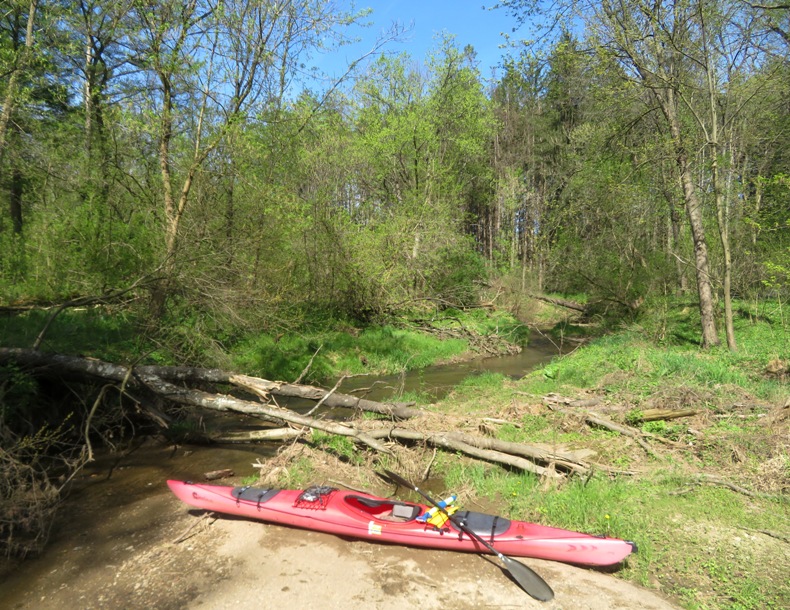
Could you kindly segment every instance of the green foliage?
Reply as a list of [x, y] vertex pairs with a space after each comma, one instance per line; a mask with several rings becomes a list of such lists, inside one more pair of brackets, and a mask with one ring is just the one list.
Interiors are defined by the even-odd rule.
[[312, 432], [312, 443], [348, 462], [354, 464], [362, 464], [364, 461], [364, 457], [360, 455], [354, 442], [347, 437], [343, 436], [325, 433], [314, 429]]
[[484, 259], [464, 240], [458, 244], [441, 249], [436, 254], [436, 261], [431, 268], [426, 271], [426, 282], [437, 299], [460, 307], [476, 305], [480, 295], [480, 286], [487, 280], [488, 270]]
[[308, 380], [322, 381], [343, 374], [378, 373], [395, 373], [405, 370], [421, 368], [465, 351], [468, 345], [462, 340], [442, 341], [430, 335], [399, 329], [389, 326], [365, 328], [351, 332], [345, 330], [289, 333], [276, 337], [261, 335], [241, 342], [233, 350], [233, 367], [268, 378], [294, 381], [309, 364]]

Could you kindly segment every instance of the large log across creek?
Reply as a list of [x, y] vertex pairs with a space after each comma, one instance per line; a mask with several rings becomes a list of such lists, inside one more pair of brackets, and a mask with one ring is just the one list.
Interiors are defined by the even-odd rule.
[[[157, 408], [156, 403], [170, 403], [213, 410], [237, 412], [290, 427], [297, 438], [306, 430], [313, 429], [348, 437], [355, 442], [381, 453], [392, 454], [390, 447], [397, 442], [428, 445], [462, 453], [470, 457], [534, 473], [547, 478], [560, 478], [565, 473], [587, 475], [592, 467], [573, 451], [553, 450], [455, 431], [426, 431], [418, 424], [408, 428], [395, 422], [419, 417], [424, 412], [402, 404], [379, 403], [311, 386], [271, 381], [216, 369], [158, 366], [127, 366], [85, 357], [48, 353], [30, 349], [0, 348], [0, 364], [14, 363], [31, 375], [110, 384], [134, 401], [141, 410], [162, 426], [167, 426], [167, 416]], [[188, 384], [204, 387], [210, 384], [233, 386], [266, 400], [275, 395], [310, 399], [330, 407], [342, 407], [373, 412], [390, 417], [390, 421], [366, 421], [364, 430], [353, 422], [341, 423], [308, 416], [279, 406], [193, 387]], [[251, 434], [247, 440], [255, 440]]]

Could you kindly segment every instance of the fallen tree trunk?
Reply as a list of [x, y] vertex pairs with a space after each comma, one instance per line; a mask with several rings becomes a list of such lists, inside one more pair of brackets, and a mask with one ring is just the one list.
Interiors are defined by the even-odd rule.
[[549, 297], [533, 293], [529, 293], [528, 296], [535, 299], [566, 308], [576, 311], [578, 311], [584, 314], [588, 311], [586, 305], [563, 299]]
[[[593, 468], [612, 474], [634, 474], [629, 472], [598, 465], [592, 465], [571, 451], [550, 451], [537, 446], [506, 441], [459, 432], [422, 432], [411, 429], [384, 426], [366, 431], [367, 436], [377, 439], [386, 439], [426, 443], [432, 446], [458, 451], [470, 456], [555, 478], [555, 468], [566, 473], [588, 476]], [[278, 441], [294, 440], [306, 434], [307, 429], [278, 428], [272, 429], [224, 433], [217, 440], [224, 442]], [[524, 460], [530, 463], [525, 465]]]
[[327, 390], [313, 386], [291, 384], [283, 382], [274, 382], [244, 375], [233, 375], [228, 379], [233, 384], [248, 389], [265, 398], [270, 394], [289, 397], [295, 397], [318, 401], [323, 400], [323, 404], [330, 407], [341, 407], [383, 414], [398, 419], [407, 419], [420, 415], [420, 411], [406, 405], [382, 403], [335, 392], [331, 393]]
[[326, 406], [350, 408], [373, 412], [397, 419], [406, 419], [419, 415], [420, 411], [403, 404], [387, 404], [329, 391], [312, 386], [275, 382], [216, 369], [190, 367], [156, 366], [147, 365], [131, 367], [110, 363], [91, 358], [46, 353], [35, 350], [16, 348], [0, 348], [0, 363], [13, 362], [29, 367], [33, 367], [48, 373], [73, 377], [88, 377], [105, 381], [122, 382], [131, 374], [134, 380], [145, 383], [149, 380], [156, 386], [156, 380], [176, 382], [195, 382], [236, 385], [266, 398], [269, 394], [288, 397], [297, 397], [315, 401], [323, 399]]
[[391, 453], [389, 449], [381, 443], [364, 433], [342, 424], [311, 418], [280, 407], [275, 407], [247, 401], [228, 396], [211, 394], [197, 390], [183, 389], [155, 378], [149, 378], [147, 383], [160, 395], [170, 400], [183, 404], [221, 411], [232, 411], [263, 418], [269, 421], [280, 421], [321, 430], [333, 434], [349, 437], [368, 446], [377, 451], [387, 454]]
[[388, 437], [399, 439], [424, 442], [432, 446], [460, 452], [466, 455], [486, 461], [500, 464], [536, 474], [540, 476], [555, 479], [562, 478], [562, 475], [549, 468], [541, 466], [532, 461], [519, 456], [491, 449], [484, 449], [466, 442], [470, 438], [466, 435], [460, 435], [453, 433], [444, 433], [426, 434], [416, 431], [401, 429], [392, 429], [387, 432]]

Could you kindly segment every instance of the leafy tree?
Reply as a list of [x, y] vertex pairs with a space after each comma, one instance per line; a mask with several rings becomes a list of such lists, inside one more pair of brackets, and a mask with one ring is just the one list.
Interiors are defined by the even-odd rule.
[[[694, 249], [693, 266], [695, 270], [700, 310], [703, 348], [719, 344], [714, 306], [714, 292], [704, 209], [704, 193], [697, 179], [698, 172], [707, 171], [706, 178], [712, 185], [723, 252], [728, 338], [731, 348], [735, 346], [731, 323], [732, 315], [729, 298], [730, 254], [726, 209], [718, 167], [723, 123], [720, 108], [722, 86], [732, 79], [745, 78], [758, 66], [752, 60], [766, 38], [763, 29], [749, 29], [753, 13], [748, 5], [723, 0], [717, 3], [671, 2], [646, 3], [637, 0], [625, 2], [582, 3], [562, 2], [553, 5], [562, 19], [579, 19], [586, 27], [591, 44], [612, 73], [619, 75], [624, 86], [638, 86], [649, 114], [654, 107], [661, 118], [661, 131], [667, 135], [679, 180]], [[531, 0], [507, 0], [499, 4], [512, 11], [518, 20], [545, 15], [545, 6]], [[707, 166], [694, 155], [701, 146], [710, 149], [713, 162]], [[739, 60], [743, 55], [750, 59], [740, 65], [727, 60]]]

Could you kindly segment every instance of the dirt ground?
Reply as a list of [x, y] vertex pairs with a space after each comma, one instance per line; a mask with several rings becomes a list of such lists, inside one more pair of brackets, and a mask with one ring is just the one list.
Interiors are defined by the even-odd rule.
[[64, 510], [60, 526], [45, 554], [15, 567], [6, 565], [0, 575], [0, 607], [43, 610], [123, 608], [129, 610], [154, 608], [164, 610], [187, 608], [245, 610], [275, 608], [345, 608], [355, 604], [370, 610], [422, 609], [541, 608], [548, 610], [608, 610], [625, 609], [670, 610], [677, 607], [650, 592], [600, 572], [545, 561], [523, 560], [553, 586], [557, 597], [549, 603], [535, 602], [506, 577], [495, 558], [376, 544], [256, 522], [205, 514], [188, 508], [169, 493], [163, 483], [145, 497], [129, 501], [106, 491]]

